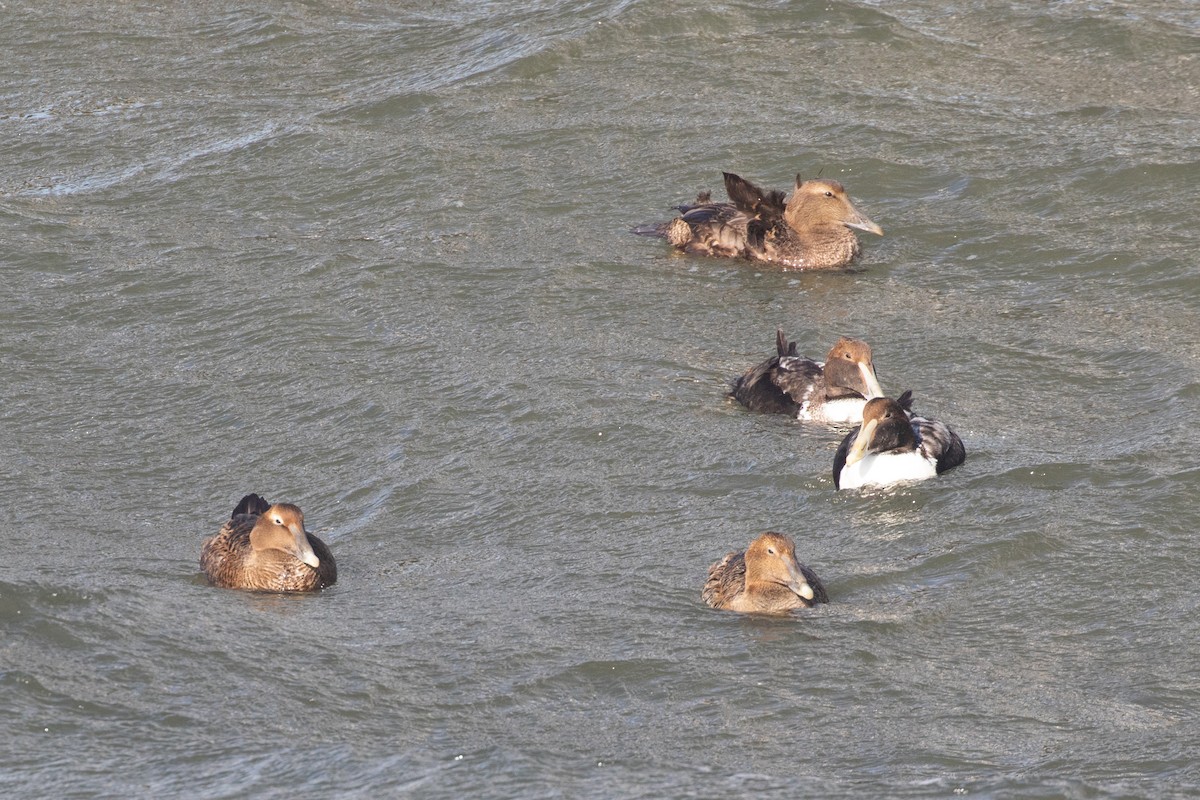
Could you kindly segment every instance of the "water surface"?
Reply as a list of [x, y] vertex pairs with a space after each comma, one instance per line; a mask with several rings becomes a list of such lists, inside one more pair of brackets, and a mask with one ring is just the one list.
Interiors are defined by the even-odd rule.
[[[0, 788], [6, 796], [417, 797], [1186, 797], [1199, 791], [1196, 457], [1191, 423], [1200, 405], [1200, 279], [1193, 193], [1200, 178], [1200, 17], [1193, 3], [716, 3], [544, 3], [8, 4], [0, 37], [7, 84], [0, 109], [0, 259], [4, 568], [0, 573], [0, 678], [7, 735], [0, 747]], [[960, 431], [969, 461], [937, 480], [885, 492], [834, 492], [829, 471], [839, 434], [745, 412], [724, 398], [729, 379], [770, 352], [778, 325], [814, 356], [844, 333], [871, 341], [882, 383]], [[804, 275], [682, 255], [626, 232], [718, 183], [724, 169], [782, 189], [797, 172], [839, 179], [885, 231], [853, 271]], [[197, 572], [198, 548], [248, 490], [296, 503], [339, 558], [340, 583], [315, 597], [260, 596], [209, 588]], [[750, 619], [706, 609], [698, 598], [707, 565], [769, 527], [791, 533], [834, 601], [795, 620]]]

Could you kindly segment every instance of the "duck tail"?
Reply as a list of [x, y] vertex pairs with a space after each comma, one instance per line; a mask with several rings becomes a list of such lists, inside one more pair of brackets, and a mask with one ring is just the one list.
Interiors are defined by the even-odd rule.
[[798, 356], [797, 342], [788, 342], [786, 334], [781, 328], [777, 328], [777, 354], [781, 357]]
[[267, 511], [270, 505], [265, 499], [255, 493], [251, 493], [243, 497], [231, 514], [231, 518], [241, 515], [261, 515]]
[[640, 225], [630, 229], [630, 232], [636, 235], [659, 238], [667, 238], [667, 231], [672, 222], [660, 222]]

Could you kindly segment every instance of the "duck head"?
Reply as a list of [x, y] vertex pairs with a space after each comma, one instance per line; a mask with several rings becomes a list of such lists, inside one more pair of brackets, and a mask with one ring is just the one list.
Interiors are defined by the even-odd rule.
[[254, 551], [278, 550], [288, 554], [314, 569], [319, 568], [320, 562], [308, 540], [303, 514], [299, 507], [289, 503], [278, 503], [272, 505], [258, 517], [250, 534], [250, 542]]
[[839, 225], [883, 236], [883, 230], [853, 205], [843, 185], [839, 181], [816, 179], [804, 181], [797, 175], [794, 190], [787, 202], [784, 217], [789, 226], [798, 231], [806, 231], [832, 225]]
[[796, 595], [807, 601], [813, 601], [814, 591], [805, 578], [796, 558], [794, 542], [785, 534], [774, 532], [764, 532], [752, 542], [745, 553], [746, 577], [747, 590], [754, 584], [777, 584], [786, 588]]
[[836, 342], [827, 355], [823, 369], [828, 396], [834, 397], [853, 392], [867, 399], [883, 397], [884, 393], [880, 385], [873, 365], [871, 348], [865, 341], [843, 337]]
[[907, 412], [902, 404], [893, 398], [878, 397], [868, 401], [863, 410], [863, 424], [859, 429], [847, 455], [845, 465], [849, 466], [861, 460], [869, 453], [883, 453], [896, 450], [910, 450], [916, 447], [916, 438]]

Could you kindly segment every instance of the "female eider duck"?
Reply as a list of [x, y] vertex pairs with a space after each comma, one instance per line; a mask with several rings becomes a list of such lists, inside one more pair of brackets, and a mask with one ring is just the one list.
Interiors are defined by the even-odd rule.
[[963, 463], [966, 457], [964, 445], [958, 435], [942, 422], [913, 415], [911, 411], [912, 391], [907, 391], [897, 399], [882, 397], [869, 400], [863, 410], [863, 423], [844, 438], [835, 454], [833, 472], [835, 488], [848, 489], [866, 486], [884, 486], [904, 481], [915, 481], [930, 478]]
[[752, 541], [745, 552], [729, 553], [709, 568], [707, 580], [701, 598], [711, 607], [746, 613], [784, 613], [799, 608], [806, 608], [818, 603], [828, 603], [828, 596], [816, 573], [796, 559], [794, 543], [790, 537], [778, 532], [765, 532]]
[[305, 530], [303, 513], [299, 507], [289, 503], [269, 504], [257, 494], [249, 494], [242, 499], [218, 534], [203, 543], [199, 564], [210, 582], [218, 587], [279, 592], [300, 592], [321, 589], [337, 582], [337, 569], [333, 556], [325, 543]]
[[783, 330], [777, 330], [777, 355], [748, 370], [738, 378], [731, 393], [732, 397], [753, 411], [788, 414], [802, 420], [834, 424], [852, 424], [861, 422], [863, 409], [869, 399], [885, 395], [876, 376], [870, 347], [865, 341], [843, 337], [834, 344], [823, 363], [798, 356], [796, 342], [788, 342]]
[[677, 206], [682, 215], [668, 222], [636, 228], [636, 233], [664, 238], [680, 251], [692, 254], [742, 258], [773, 263], [788, 269], [825, 269], [846, 267], [860, 253], [860, 243], [851, 228], [883, 236], [883, 230], [854, 206], [842, 184], [833, 180], [813, 179], [805, 181], [797, 175], [793, 193], [786, 201], [784, 191], [765, 191], [734, 173], [723, 173], [729, 202], [711, 202], [709, 192], [701, 193], [694, 204]]

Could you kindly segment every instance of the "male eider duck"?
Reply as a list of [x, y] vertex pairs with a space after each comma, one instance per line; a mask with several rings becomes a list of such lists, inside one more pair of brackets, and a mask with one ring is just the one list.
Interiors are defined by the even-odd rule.
[[863, 410], [863, 423], [844, 438], [835, 454], [833, 472], [835, 487], [839, 489], [859, 488], [865, 486], [884, 486], [904, 481], [915, 481], [930, 478], [963, 463], [966, 457], [964, 445], [958, 435], [942, 422], [913, 415], [911, 411], [911, 392], [907, 391], [897, 399], [882, 397], [869, 400]]
[[203, 543], [200, 564], [210, 583], [219, 587], [262, 591], [297, 592], [317, 590], [333, 584], [337, 578], [336, 562], [326, 544], [305, 530], [303, 513], [299, 507], [289, 503], [269, 504], [257, 494], [249, 494], [242, 499], [218, 534]]
[[788, 341], [782, 330], [777, 330], [777, 355], [748, 370], [737, 379], [731, 395], [752, 411], [787, 414], [802, 420], [834, 424], [853, 424], [862, 422], [862, 411], [868, 400], [885, 395], [876, 376], [870, 345], [863, 341], [844, 337], [838, 340], [830, 350], [823, 363], [797, 355], [797, 344]]
[[883, 230], [854, 206], [842, 184], [833, 180], [813, 179], [805, 181], [797, 175], [793, 193], [786, 201], [784, 191], [765, 191], [734, 173], [723, 173], [729, 202], [712, 202], [708, 192], [701, 193], [694, 204], [679, 206], [680, 216], [668, 222], [636, 228], [636, 233], [664, 238], [680, 251], [692, 254], [742, 258], [773, 263], [788, 269], [825, 269], [846, 267], [860, 253], [860, 245], [852, 229], [883, 235]]
[[818, 603], [828, 603], [828, 596], [816, 573], [796, 559], [794, 543], [790, 537], [778, 532], [765, 532], [752, 541], [745, 552], [729, 553], [709, 568], [707, 580], [701, 598], [711, 607], [746, 613], [784, 613], [799, 608], [806, 608]]

